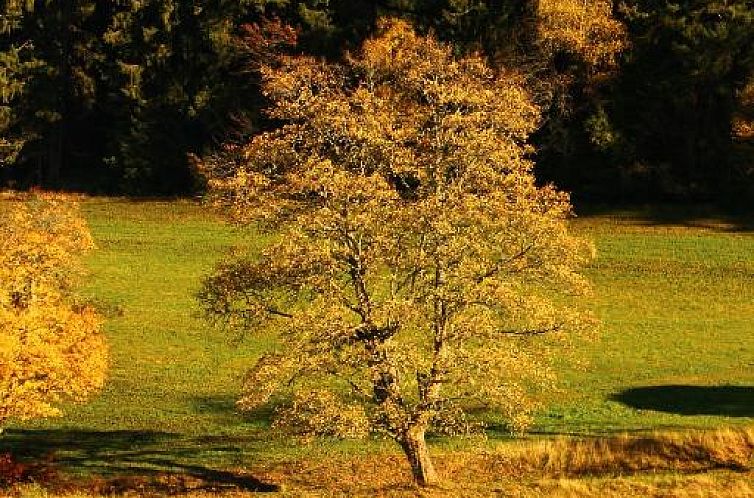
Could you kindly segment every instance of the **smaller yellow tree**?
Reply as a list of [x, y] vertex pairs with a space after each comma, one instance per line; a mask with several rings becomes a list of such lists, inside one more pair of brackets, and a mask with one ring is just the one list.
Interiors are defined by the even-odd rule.
[[386, 21], [379, 36], [365, 42], [360, 52], [338, 66], [311, 58], [284, 57], [278, 66], [264, 68], [266, 96], [274, 103], [269, 114], [284, 125], [204, 164], [217, 201], [239, 221], [266, 223], [282, 231], [280, 239], [257, 260], [228, 260], [207, 280], [202, 297], [209, 312], [253, 331], [269, 325], [279, 333], [280, 349], [263, 356], [249, 372], [239, 407], [253, 409], [268, 402], [275, 393], [287, 393], [293, 402], [279, 413], [278, 424], [291, 425], [308, 433], [348, 436], [375, 431], [391, 436], [403, 449], [418, 483], [428, 485], [438, 481], [424, 438], [432, 427], [452, 434], [469, 426], [462, 412], [471, 406], [501, 409], [515, 430], [530, 424], [533, 392], [552, 381], [551, 352], [561, 351], [568, 332], [580, 331], [588, 321], [570, 305], [569, 295], [587, 289], [577, 269], [591, 257], [591, 245], [567, 233], [568, 196], [535, 183], [526, 138], [537, 127], [539, 115], [515, 71], [492, 72], [481, 57], [454, 58], [451, 48], [430, 37], [420, 37], [403, 21]]
[[26, 202], [3, 202], [0, 213], [0, 432], [9, 419], [25, 419], [60, 415], [59, 403], [63, 401], [81, 401], [103, 385], [108, 359], [106, 342], [99, 330], [100, 320], [91, 308], [72, 301], [71, 286], [78, 256], [93, 246], [86, 224], [77, 213], [75, 205], [60, 198], [45, 196]]

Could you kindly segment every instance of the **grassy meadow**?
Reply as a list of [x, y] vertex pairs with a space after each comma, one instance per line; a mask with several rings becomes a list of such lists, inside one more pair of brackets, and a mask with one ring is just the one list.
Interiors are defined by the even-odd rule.
[[[753, 445], [754, 389], [754, 227], [746, 220], [675, 207], [584, 213], [572, 223], [574, 230], [595, 241], [599, 256], [587, 271], [595, 287], [590, 305], [601, 320], [600, 338], [581, 347], [582, 365], [561, 372], [562, 389], [540, 415], [532, 433], [518, 440], [492, 429], [486, 441], [458, 439], [432, 441], [439, 466], [453, 483], [439, 495], [509, 493], [518, 496], [668, 496], [674, 489], [686, 489], [693, 496], [754, 496], [754, 475], [707, 451], [700, 468], [668, 464], [676, 453], [661, 464], [619, 465], [600, 475], [591, 463], [575, 470], [554, 464], [538, 474], [538, 462], [555, 462], [554, 453], [576, 452], [571, 461], [611, 453], [603, 446], [557, 448], [556, 436], [579, 436], [572, 441], [598, 441], [623, 447], [625, 432], [646, 443], [657, 432], [679, 434], [662, 440], [661, 448], [678, 448], [677, 441], [689, 429], [717, 430], [708, 438], [727, 441], [735, 447]], [[226, 489], [238, 494], [274, 483], [290, 496], [347, 493], [372, 495], [415, 494], [420, 491], [407, 485], [409, 474], [394, 446], [386, 441], [354, 442], [317, 441], [307, 444], [268, 433], [268, 414], [246, 417], [233, 411], [245, 367], [269, 344], [264, 338], [237, 336], [209, 325], [200, 317], [194, 296], [213, 264], [234, 247], [252, 251], [264, 244], [264, 239], [228, 226], [193, 201], [133, 201], [91, 197], [81, 203], [98, 247], [86, 260], [88, 274], [81, 293], [95, 301], [106, 318], [105, 327], [111, 346], [111, 371], [107, 387], [92, 403], [67, 408], [66, 417], [11, 426], [0, 442], [0, 453], [9, 450], [32, 461], [54, 453], [54, 462], [71, 478], [92, 479], [95, 493], [137, 492], [147, 478], [151, 494], [190, 490], [199, 496]], [[19, 493], [25, 496], [48, 496], [46, 490], [32, 486]]]

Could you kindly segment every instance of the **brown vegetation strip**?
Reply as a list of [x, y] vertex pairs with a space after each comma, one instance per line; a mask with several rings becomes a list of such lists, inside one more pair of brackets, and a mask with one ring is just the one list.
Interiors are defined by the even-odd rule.
[[565, 438], [502, 445], [491, 450], [445, 452], [435, 455], [444, 482], [440, 488], [420, 489], [411, 484], [411, 472], [400, 454], [354, 455], [321, 459], [255, 465], [241, 472], [218, 471], [216, 476], [185, 473], [110, 479], [95, 479], [84, 485], [50, 486], [60, 491], [44, 496], [158, 496], [175, 495], [200, 497], [220, 494], [226, 496], [246, 496], [257, 491], [281, 491], [284, 496], [452, 496], [588, 497], [661, 496], [680, 497], [754, 497], [754, 472], [752, 468], [754, 453], [754, 428], [747, 428], [584, 439]]
[[[553, 493], [562, 485], [574, 489], [574, 496], [589, 496], [589, 491], [605, 485], [604, 478], [613, 481], [615, 477], [670, 474], [701, 479], [707, 473], [718, 471], [731, 472], [742, 477], [733, 479], [734, 483], [751, 481], [754, 452], [754, 428], [748, 429], [729, 429], [618, 437], [580, 439], [566, 438], [513, 445], [505, 444], [492, 451], [458, 451], [435, 455], [444, 483], [456, 487], [463, 483], [480, 491], [492, 492], [509, 482], [529, 482], [528, 491], [547, 488]], [[386, 492], [399, 494], [418, 490], [410, 485], [410, 473], [401, 456], [374, 455], [360, 458], [327, 459], [323, 461], [283, 464], [267, 469], [260, 475], [265, 481], [283, 483], [283, 488], [306, 490], [318, 493], [338, 491], [354, 495]], [[625, 491], [640, 484], [624, 480], [618, 487]], [[529, 493], [522, 488], [523, 496]]]

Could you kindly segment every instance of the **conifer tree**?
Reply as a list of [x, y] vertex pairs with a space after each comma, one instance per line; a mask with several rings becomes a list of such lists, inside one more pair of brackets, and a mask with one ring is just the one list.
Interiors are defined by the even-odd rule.
[[256, 80], [248, 74], [248, 54], [243, 45], [244, 25], [264, 20], [268, 7], [284, 2], [268, 0], [182, 2], [177, 0], [149, 0], [142, 2], [126, 2], [112, 8], [110, 26], [102, 38], [115, 56], [109, 61], [111, 85], [116, 91], [110, 104], [114, 129], [110, 162], [124, 181], [121, 187], [127, 190], [166, 193], [191, 191], [193, 180], [187, 167], [189, 153], [201, 154], [232, 132], [247, 136], [257, 129], [256, 115], [261, 104]]
[[87, 120], [83, 116], [94, 106], [97, 96], [98, 68], [103, 56], [98, 38], [98, 23], [107, 7], [91, 0], [62, 0], [55, 2], [28, 2], [25, 9], [15, 9], [13, 15], [6, 17], [5, 31], [1, 33], [3, 51], [1, 55], [4, 67], [2, 84], [3, 94], [1, 131], [6, 152], [0, 158], [6, 166], [20, 159], [27, 170], [26, 176], [30, 182], [58, 186], [63, 169], [68, 167], [67, 158], [78, 154], [76, 139], [80, 136], [77, 124]]
[[14, 162], [17, 158], [26, 138], [23, 133], [17, 126], [19, 115], [17, 107], [28, 82], [31, 71], [36, 65], [30, 55], [31, 49], [28, 40], [24, 41], [13, 36], [17, 33], [26, 11], [32, 7], [34, 3], [19, 1], [5, 2], [0, 13], [0, 32], [3, 42], [0, 48], [0, 165], [5, 166]]
[[621, 84], [615, 96], [615, 115], [630, 148], [629, 161], [644, 163], [654, 178], [644, 179], [654, 183], [667, 194], [679, 196], [708, 196], [747, 180], [732, 169], [733, 127], [740, 94], [754, 74], [754, 4], [745, 0], [686, 0], [670, 3], [653, 0], [635, 0], [628, 3], [625, 13], [634, 44], [628, 63], [624, 66]]

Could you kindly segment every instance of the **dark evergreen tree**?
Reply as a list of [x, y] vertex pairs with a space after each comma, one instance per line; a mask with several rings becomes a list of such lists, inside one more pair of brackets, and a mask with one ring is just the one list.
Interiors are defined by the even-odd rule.
[[740, 93], [754, 73], [754, 4], [747, 0], [684, 0], [671, 3], [657, 0], [634, 0], [624, 9], [634, 47], [623, 70], [621, 81], [613, 97], [613, 116], [623, 138], [624, 161], [628, 167], [639, 164], [634, 170], [654, 194], [668, 194], [678, 197], [711, 197], [743, 181], [752, 181], [742, 177], [733, 166], [733, 119]]
[[[0, 8], [0, 178], [22, 186], [39, 185], [149, 194], [177, 194], [195, 191], [189, 156], [202, 155], [234, 135], [240, 141], [271, 125], [259, 111], [266, 105], [259, 89], [258, 62], [297, 38], [297, 51], [338, 60], [372, 34], [378, 18], [388, 16], [409, 19], [417, 30], [453, 43], [458, 53], [479, 52], [495, 67], [516, 67], [528, 75], [528, 86], [544, 110], [545, 123], [536, 136], [540, 181], [552, 181], [579, 194], [594, 192], [604, 197], [622, 193], [711, 195], [733, 184], [754, 183], [747, 168], [750, 146], [732, 138], [748, 118], [743, 89], [754, 74], [754, 7], [749, 0], [622, 0], [358, 0], [56, 0], [8, 0]], [[629, 44], [611, 15], [617, 7], [629, 29]], [[622, 66], [614, 65], [614, 55], [627, 45]]]
[[235, 39], [240, 24], [259, 6], [259, 2], [151, 0], [142, 2], [126, 2], [112, 7], [111, 23], [103, 37], [110, 54], [109, 63], [110, 92], [106, 99], [113, 131], [110, 137], [110, 152], [106, 160], [116, 178], [120, 179], [119, 189], [139, 193], [182, 193], [191, 189], [191, 179], [187, 165], [187, 153], [201, 153], [217, 137], [225, 132], [231, 112], [242, 114], [256, 105], [253, 89], [249, 89], [243, 76]]
[[62, 174], [78, 162], [90, 160], [92, 155], [91, 146], [100, 142], [91, 134], [92, 128], [89, 119], [97, 102], [98, 74], [103, 57], [98, 36], [103, 16], [103, 9], [98, 2], [86, 0], [61, 0], [56, 2], [27, 2], [26, 10], [14, 10], [12, 23], [9, 16], [5, 18], [6, 23], [1, 42], [5, 81], [1, 83], [4, 91], [2, 128], [4, 143], [2, 160], [5, 165], [18, 164], [18, 177], [28, 183], [59, 186]]

